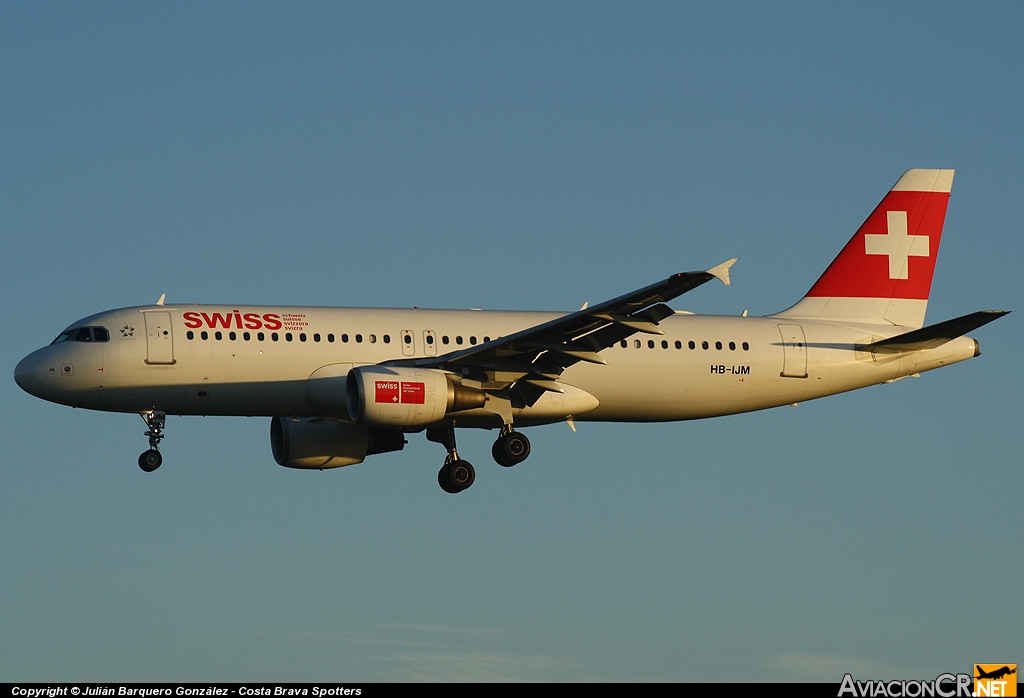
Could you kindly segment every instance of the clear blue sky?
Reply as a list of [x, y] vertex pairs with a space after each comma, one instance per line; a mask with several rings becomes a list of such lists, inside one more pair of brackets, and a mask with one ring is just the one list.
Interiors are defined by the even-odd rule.
[[[0, 297], [7, 317], [0, 386], [0, 680], [839, 680], [847, 670], [862, 678], [929, 678], [979, 662], [1024, 662], [1022, 633], [1021, 290], [1024, 165], [1024, 8], [1018, 3], [343, 3], [12, 3], [0, 16]], [[576, 309], [684, 270], [701, 269], [738, 255], [731, 288], [708, 284], [675, 305], [706, 313], [774, 313], [800, 297], [902, 172], [912, 166], [958, 169], [927, 318], [933, 322], [990, 307], [1019, 311], [978, 331], [983, 357], [910, 380], [782, 409], [709, 421], [655, 425], [561, 425], [531, 430], [531, 460], [509, 471], [490, 462], [491, 432], [461, 434], [460, 452], [479, 466], [473, 489], [448, 497], [435, 484], [444, 449], [416, 435], [405, 451], [332, 472], [291, 472], [273, 463], [265, 418], [169, 418], [164, 467], [148, 476], [134, 462], [146, 443], [139, 417], [72, 410], [21, 393], [10, 377], [16, 362], [77, 318], [105, 309], [156, 301], [336, 305]]]

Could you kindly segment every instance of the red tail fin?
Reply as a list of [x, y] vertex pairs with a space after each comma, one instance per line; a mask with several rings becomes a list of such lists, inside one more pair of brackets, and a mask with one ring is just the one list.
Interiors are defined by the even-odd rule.
[[922, 327], [954, 173], [953, 170], [912, 169], [905, 173], [863, 224], [802, 300], [796, 305], [779, 315], [785, 316], [872, 322], [914, 327]]

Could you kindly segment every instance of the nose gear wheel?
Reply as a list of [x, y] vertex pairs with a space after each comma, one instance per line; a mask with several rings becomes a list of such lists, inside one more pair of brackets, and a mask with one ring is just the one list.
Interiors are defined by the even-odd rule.
[[148, 429], [145, 435], [149, 437], [150, 449], [142, 453], [138, 460], [139, 467], [145, 472], [154, 472], [162, 463], [162, 456], [158, 449], [159, 443], [164, 437], [163, 433], [165, 426], [166, 416], [164, 412], [150, 410], [139, 414], [147, 424]]

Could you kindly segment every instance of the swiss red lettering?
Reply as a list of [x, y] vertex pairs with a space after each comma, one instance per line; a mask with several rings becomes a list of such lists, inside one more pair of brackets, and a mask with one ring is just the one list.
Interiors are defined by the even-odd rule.
[[187, 328], [194, 329], [204, 326], [204, 322], [207, 327], [213, 328], [222, 327], [226, 329], [232, 328], [256, 330], [260, 329], [277, 330], [282, 329], [283, 323], [280, 315], [272, 313], [261, 315], [257, 313], [247, 313], [243, 314], [236, 309], [226, 314], [188, 311], [182, 314]]

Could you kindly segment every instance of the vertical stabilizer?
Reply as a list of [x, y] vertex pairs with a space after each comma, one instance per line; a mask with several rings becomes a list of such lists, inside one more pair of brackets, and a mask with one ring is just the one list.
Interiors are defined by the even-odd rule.
[[928, 298], [954, 174], [952, 169], [911, 169], [904, 174], [862, 225], [820, 278], [796, 305], [778, 314], [782, 317], [805, 318], [873, 323], [918, 328], [923, 327]]

